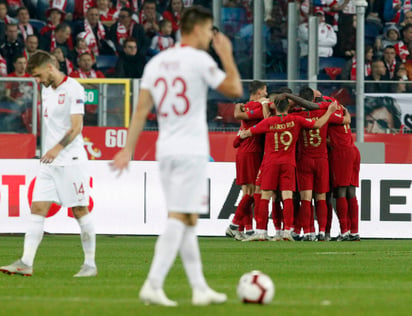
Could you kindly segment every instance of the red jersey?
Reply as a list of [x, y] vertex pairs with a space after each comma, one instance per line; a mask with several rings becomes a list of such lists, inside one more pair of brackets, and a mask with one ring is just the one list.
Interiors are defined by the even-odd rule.
[[[328, 158], [327, 146], [327, 142], [328, 124], [342, 124], [343, 120], [343, 114], [334, 112], [330, 117], [327, 123], [319, 129], [302, 129], [299, 135], [298, 148], [298, 160], [299, 160], [305, 157], [312, 158]], [[325, 114], [327, 110], [324, 109], [320, 110], [295, 112], [291, 115], [303, 116], [302, 117], [315, 121]]]
[[[249, 120], [241, 120], [241, 129], [246, 130], [259, 123], [263, 118], [263, 114], [262, 107], [261, 103], [254, 101], [249, 101], [245, 106], [245, 111], [248, 116]], [[256, 152], [263, 152], [263, 140], [261, 135], [253, 135], [253, 136], [245, 139], [241, 142], [239, 147], [237, 153]]]
[[291, 164], [296, 167], [295, 151], [296, 153], [296, 143], [298, 139], [299, 133], [302, 128], [313, 128], [315, 121], [309, 120], [299, 116], [291, 115], [279, 115], [262, 120], [258, 125], [257, 125], [250, 128], [252, 134], [257, 134], [266, 133], [265, 142], [265, 157], [264, 159], [266, 163], [285, 164]]
[[[330, 124], [327, 131], [330, 141], [330, 145], [332, 149], [334, 148], [349, 147], [353, 145], [353, 140], [351, 130], [349, 124], [342, 125], [342, 124], [337, 125], [335, 124]], [[340, 103], [335, 99], [328, 97], [324, 96], [324, 99], [329, 100], [325, 102], [318, 103], [321, 109], [327, 109], [330, 103], [329, 101], [334, 102]], [[343, 117], [343, 112], [341, 109], [335, 112], [337, 114], [341, 113]]]

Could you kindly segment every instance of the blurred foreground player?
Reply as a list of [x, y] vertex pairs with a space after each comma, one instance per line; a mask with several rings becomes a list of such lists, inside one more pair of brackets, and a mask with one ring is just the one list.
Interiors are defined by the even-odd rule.
[[212, 16], [210, 12], [200, 7], [194, 6], [186, 10], [181, 19], [182, 42], [173, 47], [164, 51], [152, 58], [145, 68], [142, 80], [137, 109], [132, 119], [125, 148], [115, 155], [112, 165], [115, 169], [122, 170], [126, 168], [130, 160], [137, 141], [143, 129], [147, 116], [155, 103], [159, 126], [156, 155], [159, 162], [160, 174], [168, 211], [168, 217], [164, 233], [157, 240], [153, 261], [147, 278], [140, 292], [140, 298], [144, 303], [171, 306], [176, 306], [177, 302], [168, 299], [163, 290], [163, 283], [176, 257], [179, 252], [193, 291], [192, 305], [206, 305], [225, 302], [227, 298], [226, 294], [217, 293], [209, 287], [204, 277], [196, 231], [196, 226], [199, 213], [204, 213], [207, 203], [207, 165], [209, 153], [208, 133], [206, 115], [206, 104], [208, 85], [229, 97], [242, 97], [242, 87], [239, 74], [233, 59], [232, 47], [228, 38], [219, 33], [213, 36], [213, 44], [223, 64], [226, 75], [206, 52], [212, 39]]
[[41, 165], [34, 187], [30, 220], [24, 241], [24, 250], [22, 258], [8, 266], [0, 267], [0, 271], [11, 274], [17, 274], [31, 276], [33, 272], [33, 263], [36, 252], [43, 236], [44, 222], [52, 203], [56, 202], [66, 207], [71, 207], [74, 216], [80, 225], [81, 233], [81, 240], [85, 257], [84, 263], [80, 271], [74, 277], [90, 277], [98, 275], [95, 260], [95, 231], [91, 216], [88, 209], [89, 201], [89, 176], [87, 170], [87, 158], [81, 133], [83, 124], [84, 104], [84, 89], [77, 81], [64, 75], [56, 67], [55, 61], [49, 53], [40, 50], [29, 58], [27, 70], [42, 86], [42, 127], [43, 131], [42, 140], [42, 151], [43, 155], [40, 160]]

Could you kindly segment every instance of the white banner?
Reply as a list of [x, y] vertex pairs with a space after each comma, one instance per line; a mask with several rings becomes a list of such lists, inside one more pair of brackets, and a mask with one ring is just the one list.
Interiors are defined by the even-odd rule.
[[[92, 211], [97, 234], [116, 234], [157, 235], [163, 231], [166, 217], [165, 205], [158, 174], [157, 163], [135, 161], [130, 164], [129, 169], [119, 176], [111, 170], [107, 161], [90, 161]], [[368, 165], [362, 164], [361, 169], [361, 186], [357, 192], [360, 208], [360, 235], [365, 238], [412, 238], [412, 193], [411, 189], [412, 177], [412, 169], [410, 165]], [[32, 188], [31, 184], [36, 175], [39, 164], [39, 160], [0, 160], [0, 233], [21, 233], [26, 231], [26, 223], [30, 213], [29, 198]], [[240, 199], [240, 188], [234, 184], [235, 174], [235, 163], [209, 163], [210, 189], [210, 213], [199, 220], [198, 234], [208, 236], [223, 236], [226, 228]], [[62, 208], [46, 220], [45, 231], [51, 233], [79, 233], [79, 227], [66, 208]], [[333, 236], [338, 234], [338, 224], [335, 215], [331, 231]], [[273, 235], [274, 231], [272, 220], [269, 224], [269, 234]]]

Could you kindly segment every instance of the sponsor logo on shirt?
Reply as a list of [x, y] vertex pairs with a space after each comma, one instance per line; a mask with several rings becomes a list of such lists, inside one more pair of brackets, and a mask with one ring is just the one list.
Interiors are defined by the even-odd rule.
[[77, 99], [76, 102], [78, 104], [83, 104], [84, 102], [84, 100], [82, 99]]

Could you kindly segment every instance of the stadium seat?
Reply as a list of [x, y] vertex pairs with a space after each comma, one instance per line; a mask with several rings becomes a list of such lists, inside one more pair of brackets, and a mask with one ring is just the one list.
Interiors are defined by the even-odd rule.
[[98, 55], [96, 59], [96, 68], [106, 74], [108, 73], [112, 73], [116, 64], [117, 60], [118, 60], [118, 56], [114, 55]]
[[29, 22], [35, 29], [40, 32], [41, 29], [45, 26], [46, 26], [46, 22], [42, 20], [34, 19], [30, 19]]

